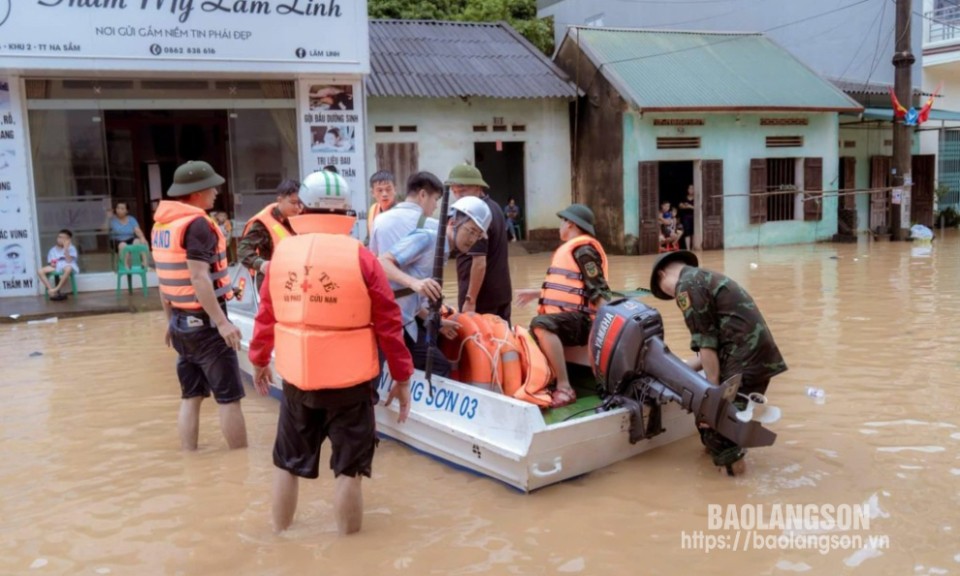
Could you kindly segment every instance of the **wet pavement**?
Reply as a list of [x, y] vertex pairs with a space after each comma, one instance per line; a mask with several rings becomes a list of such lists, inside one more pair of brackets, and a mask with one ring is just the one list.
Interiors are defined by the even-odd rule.
[[[957, 416], [960, 330], [960, 236], [953, 232], [929, 247], [889, 242], [799, 246], [703, 253], [702, 265], [730, 274], [754, 295], [791, 369], [773, 381], [767, 396], [784, 411], [775, 447], [750, 451], [747, 476], [731, 479], [717, 473], [694, 437], [526, 496], [493, 481], [453, 469], [388, 440], [380, 444], [372, 481], [366, 481], [364, 531], [355, 537], [338, 538], [331, 513], [332, 479], [324, 469], [319, 480], [301, 482], [300, 508], [293, 529], [277, 537], [270, 528], [269, 501], [277, 402], [249, 394], [243, 402], [251, 448], [228, 453], [220, 433], [214, 404], [204, 403], [198, 453], [181, 454], [175, 429], [179, 394], [174, 371], [175, 354], [163, 346], [163, 318], [160, 312], [65, 319], [55, 324], [0, 326], [0, 357], [4, 366], [0, 427], [4, 457], [0, 464], [0, 574], [380, 574], [955, 574], [960, 572], [960, 420]], [[873, 518], [861, 537], [888, 537], [888, 541], [820, 552], [813, 550], [705, 551], [684, 546], [683, 536], [708, 531], [709, 504], [859, 504], [868, 503]], [[651, 257], [612, 257], [612, 284], [618, 288], [647, 287]], [[664, 316], [667, 344], [681, 356], [689, 356], [687, 335], [677, 306], [648, 299]], [[515, 288], [538, 286], [549, 258], [540, 254], [511, 259]], [[825, 390], [822, 403], [806, 396], [808, 385]], [[526, 322], [534, 310], [514, 310], [515, 321]]]

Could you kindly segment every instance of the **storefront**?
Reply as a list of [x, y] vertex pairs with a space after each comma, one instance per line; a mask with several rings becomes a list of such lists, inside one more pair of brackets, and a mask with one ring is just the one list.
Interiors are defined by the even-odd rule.
[[[226, 212], [231, 221], [241, 223], [273, 199], [276, 186], [285, 178], [300, 180], [304, 174], [333, 165], [350, 182], [357, 207], [365, 206], [365, 97], [362, 77], [369, 72], [369, 44], [365, 2], [341, 3], [336, 0], [220, 1], [207, 2], [99, 0], [24, 0], [15, 4], [0, 0], [0, 169], [0, 297], [41, 293], [35, 272], [61, 229], [71, 229], [79, 255], [79, 290], [112, 289], [116, 284], [114, 248], [110, 241], [109, 212], [120, 202], [125, 203], [145, 234], [149, 234], [153, 211], [172, 181], [174, 168], [188, 160], [205, 160], [227, 178], [214, 210]], [[366, 232], [358, 223], [357, 236]]]

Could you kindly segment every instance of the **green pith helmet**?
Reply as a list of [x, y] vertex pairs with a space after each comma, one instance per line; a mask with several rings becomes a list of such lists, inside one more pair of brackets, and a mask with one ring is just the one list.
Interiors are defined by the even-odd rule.
[[673, 298], [664, 292], [660, 286], [659, 272], [672, 262], [682, 262], [688, 266], [699, 267], [699, 262], [697, 256], [692, 252], [684, 250], [678, 250], [664, 253], [660, 255], [654, 263], [651, 271], [650, 290], [656, 298], [663, 300], [672, 300]]
[[213, 168], [205, 161], [188, 161], [177, 168], [174, 174], [174, 181], [167, 193], [167, 197], [174, 198], [183, 197], [221, 185], [225, 182], [224, 178], [215, 172]]
[[450, 172], [445, 185], [449, 186], [453, 185], [476, 186], [480, 186], [484, 188], [489, 188], [489, 185], [483, 180], [481, 172], [474, 166], [467, 164], [462, 164], [454, 167]]
[[558, 217], [565, 219], [573, 223], [586, 233], [592, 236], [596, 236], [594, 225], [595, 219], [594, 214], [590, 208], [582, 204], [573, 204], [564, 210], [557, 213]]

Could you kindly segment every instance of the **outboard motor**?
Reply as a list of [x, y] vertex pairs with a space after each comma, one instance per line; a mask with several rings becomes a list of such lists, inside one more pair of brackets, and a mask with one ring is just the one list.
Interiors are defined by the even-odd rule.
[[[670, 351], [663, 341], [663, 324], [659, 311], [635, 300], [619, 299], [600, 306], [589, 337], [591, 363], [605, 407], [624, 406], [630, 408], [632, 414], [630, 443], [654, 436], [664, 431], [661, 426], [660, 407], [670, 401], [680, 404], [683, 409], [694, 414], [697, 422], [703, 422], [728, 439], [745, 448], [773, 445], [776, 435], [756, 421], [737, 418], [737, 409], [734, 405], [741, 379], [739, 374], [716, 387]], [[643, 415], [644, 405], [649, 409], [646, 424]]]

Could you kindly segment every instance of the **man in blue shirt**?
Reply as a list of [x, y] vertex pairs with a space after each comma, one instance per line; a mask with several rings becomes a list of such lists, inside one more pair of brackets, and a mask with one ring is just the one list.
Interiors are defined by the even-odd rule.
[[389, 210], [378, 215], [369, 242], [369, 249], [378, 257], [387, 252], [398, 242], [416, 228], [431, 227], [435, 230], [438, 223], [436, 219], [430, 217], [436, 210], [444, 187], [438, 177], [429, 172], [419, 172], [410, 176], [406, 184], [406, 199]]
[[[424, 370], [429, 348], [426, 338], [427, 305], [431, 300], [436, 301], [442, 299], [442, 286], [432, 278], [433, 265], [438, 231], [436, 226], [432, 228], [416, 228], [378, 258], [392, 283], [406, 289], [395, 293], [403, 315], [405, 341], [412, 354], [415, 368]], [[455, 252], [466, 253], [476, 242], [485, 237], [491, 223], [492, 215], [486, 203], [475, 197], [465, 197], [453, 203], [451, 215], [446, 228], [445, 257], [448, 257], [452, 246]], [[434, 342], [433, 347], [433, 372], [440, 376], [449, 376], [452, 366]], [[455, 335], [457, 323], [444, 321], [439, 330], [449, 337]]]

